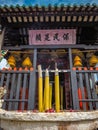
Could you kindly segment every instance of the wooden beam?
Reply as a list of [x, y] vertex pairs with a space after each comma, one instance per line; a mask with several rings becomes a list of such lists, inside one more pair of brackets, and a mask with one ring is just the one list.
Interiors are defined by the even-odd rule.
[[5, 27], [2, 32], [0, 34], [0, 50], [1, 52], [1, 48], [3, 44], [4, 37], [5, 31]]

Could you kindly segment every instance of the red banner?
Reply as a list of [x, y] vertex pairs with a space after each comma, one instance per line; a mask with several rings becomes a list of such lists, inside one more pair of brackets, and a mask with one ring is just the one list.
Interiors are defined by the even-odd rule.
[[63, 44], [76, 44], [76, 30], [74, 29], [63, 29], [61, 30], [58, 29], [54, 30], [29, 30], [29, 45], [48, 45]]

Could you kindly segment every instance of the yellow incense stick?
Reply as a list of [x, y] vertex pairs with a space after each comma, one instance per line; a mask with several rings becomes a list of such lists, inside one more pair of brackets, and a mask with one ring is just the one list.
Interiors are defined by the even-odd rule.
[[53, 108], [52, 107], [52, 83], [50, 83], [49, 90], [49, 109]]
[[44, 103], [45, 107], [45, 110], [49, 110], [49, 73], [48, 69], [46, 69], [45, 76], [45, 105]]
[[55, 72], [55, 106], [56, 112], [59, 112], [60, 110], [60, 98], [59, 85], [59, 76], [58, 69], [56, 69]]
[[38, 80], [38, 106], [39, 112], [42, 112], [43, 110], [43, 83], [42, 72], [41, 65], [38, 65], [38, 71], [39, 75]]

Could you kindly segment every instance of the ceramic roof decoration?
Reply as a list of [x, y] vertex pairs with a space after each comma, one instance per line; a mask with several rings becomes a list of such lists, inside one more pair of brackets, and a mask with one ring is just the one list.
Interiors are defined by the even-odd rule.
[[0, 63], [1, 61], [7, 53], [9, 51], [7, 50], [1, 50], [0, 53]]
[[1, 50], [1, 52], [0, 52], [2, 56], [6, 55], [8, 51], [9, 50]]
[[75, 5], [73, 4], [79, 5], [84, 4], [88, 4], [92, 5], [93, 4], [97, 4], [98, 6], [98, 0], [81, 0], [83, 1], [77, 0], [47, 0], [47, 3], [46, 0], [0, 0], [0, 5], [2, 6], [7, 5], [8, 6], [12, 6], [10, 5], [16, 6], [17, 4], [21, 6], [23, 5], [28, 6], [32, 5], [33, 6], [37, 5], [40, 6], [48, 6], [50, 3], [52, 6], [56, 5], [60, 6], [58, 5], [64, 4], [65, 6], [68, 5]]

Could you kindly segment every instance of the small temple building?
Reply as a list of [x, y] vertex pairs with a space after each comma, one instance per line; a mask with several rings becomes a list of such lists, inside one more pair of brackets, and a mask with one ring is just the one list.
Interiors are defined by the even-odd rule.
[[4, 87], [8, 92], [2, 97], [3, 102], [0, 111], [1, 123], [0, 130], [18, 130], [37, 130], [68, 130], [72, 129], [79, 130], [98, 130], [98, 0], [72, 0], [74, 1], [68, 0], [46, 0], [37, 0], [33, 1], [29, 0], [18, 0], [14, 1], [10, 0], [1, 0], [0, 3], [0, 87]]

